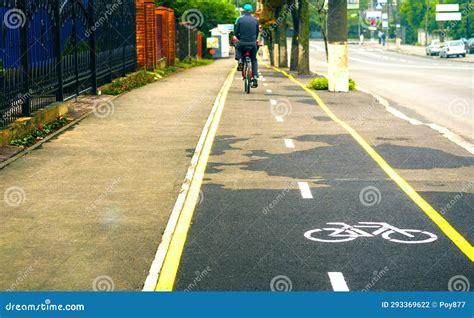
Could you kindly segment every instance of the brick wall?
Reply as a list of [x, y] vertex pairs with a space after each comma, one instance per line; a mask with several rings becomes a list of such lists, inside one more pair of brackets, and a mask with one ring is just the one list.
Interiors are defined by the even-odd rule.
[[136, 18], [137, 24], [136, 28], [137, 48], [137, 61], [140, 68], [156, 68], [158, 61], [165, 56], [170, 66], [175, 63], [176, 50], [175, 37], [175, 19], [173, 10], [165, 7], [156, 7], [153, 0], [136, 0]]

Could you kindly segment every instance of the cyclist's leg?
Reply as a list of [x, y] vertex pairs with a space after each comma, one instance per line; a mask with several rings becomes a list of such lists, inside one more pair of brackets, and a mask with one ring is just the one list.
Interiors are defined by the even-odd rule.
[[258, 48], [256, 45], [252, 48], [251, 53], [252, 66], [253, 80], [253, 86], [254, 88], [258, 87], [258, 65], [257, 54]]
[[258, 62], [257, 57], [258, 47], [255, 45], [252, 49], [251, 54], [252, 66], [252, 70], [254, 77], [258, 78]]
[[243, 49], [239, 42], [235, 47], [236, 54], [235, 58], [238, 62], [239, 63], [238, 68], [239, 71], [242, 71], [243, 67], [242, 57], [243, 53]]

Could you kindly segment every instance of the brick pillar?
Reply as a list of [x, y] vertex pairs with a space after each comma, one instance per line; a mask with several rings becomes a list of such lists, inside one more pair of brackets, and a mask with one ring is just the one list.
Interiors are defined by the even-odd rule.
[[146, 61], [145, 60], [145, 50], [146, 52], [145, 43], [145, 16], [144, 12], [145, 12], [144, 0], [137, 0], [136, 3], [136, 41], [137, 59], [137, 63], [140, 68], [145, 68]]
[[168, 45], [169, 50], [168, 57], [170, 65], [174, 65], [175, 64], [176, 56], [176, 24], [174, 10], [170, 9], [168, 9], [168, 29], [169, 47]]
[[197, 39], [197, 52], [198, 52], [197, 54], [199, 59], [201, 59], [203, 54], [202, 49], [202, 42], [203, 38], [202, 36], [202, 32], [198, 32]]
[[159, 41], [160, 41], [160, 51], [161, 49], [160, 56], [163, 57], [168, 58], [168, 28], [166, 12], [166, 8], [162, 7], [157, 7], [155, 11], [157, 17], [157, 21], [161, 24], [160, 28], [160, 32], [157, 36]]
[[163, 53], [163, 56], [167, 58], [168, 65], [174, 65], [176, 57], [176, 37], [175, 33], [176, 31], [174, 11], [168, 8], [160, 6], [156, 9], [155, 13], [161, 16], [162, 24], [162, 28], [161, 45]]
[[137, 50], [137, 61], [140, 68], [155, 68], [158, 61], [158, 52], [156, 40], [157, 32], [155, 13], [155, 5], [153, 0], [136, 0], [136, 28]]

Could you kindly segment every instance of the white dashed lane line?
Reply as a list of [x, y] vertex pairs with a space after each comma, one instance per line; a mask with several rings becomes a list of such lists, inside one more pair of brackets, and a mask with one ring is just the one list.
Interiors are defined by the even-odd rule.
[[295, 148], [295, 147], [294, 143], [292, 139], [284, 139], [285, 145], [288, 148]]
[[271, 89], [267, 89], [266, 91], [269, 95], [270, 93], [271, 95], [272, 91]]
[[306, 182], [298, 182], [298, 185], [303, 199], [313, 199], [312, 193], [308, 183]]
[[277, 101], [273, 99], [271, 99], [270, 102], [272, 106], [276, 106], [277, 105]]
[[279, 116], [275, 116], [276, 121], [279, 122], [284, 122], [284, 121], [283, 117]]
[[349, 291], [349, 289], [344, 278], [343, 274], [340, 272], [328, 272], [328, 274], [333, 290], [339, 292], [345, 292]]
[[268, 87], [268, 84], [266, 83], [262, 84], [265, 86], [263, 87]]

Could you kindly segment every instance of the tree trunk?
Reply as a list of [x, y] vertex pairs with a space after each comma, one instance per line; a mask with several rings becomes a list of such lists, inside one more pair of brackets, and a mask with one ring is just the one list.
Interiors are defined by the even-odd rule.
[[[281, 62], [280, 55], [281, 51], [280, 50], [280, 28], [277, 23], [277, 22], [275, 22], [274, 26], [277, 26], [273, 28], [272, 36], [273, 38], [274, 58], [274, 62], [276, 67], [280, 67], [280, 60]], [[275, 21], [277, 21], [281, 11], [281, 7], [277, 7], [274, 11], [274, 15]]]
[[286, 33], [287, 29], [287, 17], [285, 11], [286, 9], [287, 11], [287, 6], [285, 5], [280, 12], [281, 14], [278, 19], [279, 37], [280, 57], [279, 55], [280, 59], [279, 63], [280, 67], [288, 67], [288, 49]]
[[[298, 70], [299, 52], [298, 44], [299, 30], [299, 22], [300, 24], [298, 10], [293, 6], [291, 11], [294, 31], [293, 33], [291, 49], [291, 53], [290, 70], [292, 71], [296, 71]], [[295, 0], [295, 4], [296, 2], [298, 0]]]
[[328, 72], [329, 90], [335, 92], [349, 92], [348, 53], [348, 48], [347, 39], [348, 33], [347, 6], [347, 0], [328, 0], [328, 21], [327, 25], [328, 35], [328, 47], [329, 51], [328, 66]]
[[299, 53], [298, 74], [305, 75], [310, 75], [309, 54], [309, 48], [310, 26], [310, 18], [309, 5], [308, 1], [302, 0], [304, 1], [300, 1], [300, 14], [299, 41]]
[[269, 60], [271, 65], [274, 66], [274, 49], [273, 45], [274, 37], [274, 32], [271, 30], [269, 28], [267, 32], [268, 36], [266, 37], [265, 44], [267, 45], [269, 52]]

